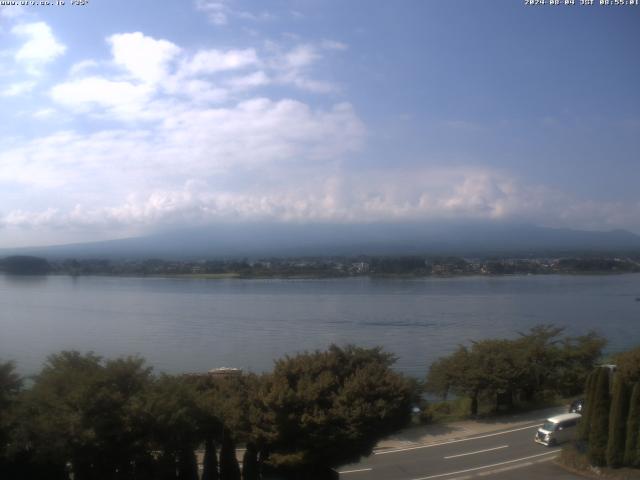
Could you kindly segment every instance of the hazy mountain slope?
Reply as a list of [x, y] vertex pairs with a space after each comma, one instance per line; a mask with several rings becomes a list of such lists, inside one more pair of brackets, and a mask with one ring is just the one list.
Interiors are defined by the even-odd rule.
[[498, 223], [452, 224], [373, 224], [351, 225], [310, 224], [306, 225], [282, 224], [229, 224], [164, 232], [142, 237], [91, 243], [44, 247], [0, 250], [0, 255], [19, 253], [45, 256], [50, 258], [71, 257], [134, 258], [189, 258], [255, 256], [347, 255], [368, 254], [479, 254], [536, 254], [570, 252], [608, 252], [640, 250], [640, 236], [624, 231], [595, 232]]

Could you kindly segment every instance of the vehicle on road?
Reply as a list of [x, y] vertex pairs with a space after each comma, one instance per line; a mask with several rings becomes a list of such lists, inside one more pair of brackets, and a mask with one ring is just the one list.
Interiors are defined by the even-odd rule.
[[558, 444], [575, 438], [576, 428], [581, 417], [580, 413], [568, 413], [548, 418], [544, 423], [537, 431], [534, 438], [535, 442], [548, 446], [554, 446]]
[[569, 413], [577, 413], [582, 414], [584, 409], [585, 404], [584, 403], [584, 399], [576, 399], [570, 404]]

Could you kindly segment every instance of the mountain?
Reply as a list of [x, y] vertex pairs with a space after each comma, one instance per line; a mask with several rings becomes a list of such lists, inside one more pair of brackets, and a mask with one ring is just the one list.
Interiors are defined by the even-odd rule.
[[179, 259], [280, 256], [387, 255], [419, 254], [432, 255], [533, 255], [602, 252], [640, 252], [640, 236], [623, 230], [606, 231], [585, 231], [549, 228], [530, 225], [503, 223], [470, 223], [464, 224], [442, 223], [382, 223], [350, 225], [338, 224], [286, 224], [246, 223], [242, 224], [227, 224], [162, 232], [142, 237], [79, 244], [0, 250], [0, 256], [19, 254], [35, 255], [50, 258], [148, 258]]

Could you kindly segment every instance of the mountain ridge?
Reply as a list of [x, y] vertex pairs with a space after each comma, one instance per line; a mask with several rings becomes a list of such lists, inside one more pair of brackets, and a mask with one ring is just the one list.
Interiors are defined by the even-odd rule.
[[479, 255], [540, 255], [567, 252], [580, 252], [584, 253], [640, 251], [640, 236], [625, 230], [591, 231], [544, 227], [526, 224], [496, 223], [441, 224], [411, 223], [327, 224], [287, 224], [245, 223], [186, 228], [130, 238], [39, 247], [29, 247], [0, 249], [0, 256], [19, 254], [35, 255], [50, 258], [93, 258], [132, 259], [153, 257], [173, 259], [248, 257], [336, 256], [343, 255]]

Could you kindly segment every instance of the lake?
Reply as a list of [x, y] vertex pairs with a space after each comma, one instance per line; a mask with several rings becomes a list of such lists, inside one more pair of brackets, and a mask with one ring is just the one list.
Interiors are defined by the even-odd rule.
[[597, 276], [522, 276], [400, 279], [373, 279], [365, 278], [294, 280], [278, 279], [228, 280], [206, 280], [171, 278], [75, 277], [0, 277], [0, 360], [15, 360], [21, 373], [28, 374], [38, 371], [47, 355], [65, 349], [91, 350], [105, 356], [142, 354], [159, 372], [194, 372], [225, 366], [259, 372], [271, 369], [274, 358], [304, 350], [323, 349], [332, 343], [382, 347], [398, 356], [396, 369], [422, 378], [433, 360], [454, 350], [458, 344], [489, 337], [512, 337], [536, 324], [549, 323], [565, 327], [568, 334], [579, 335], [593, 329], [609, 339], [608, 351], [618, 351], [640, 344], [640, 274]]

